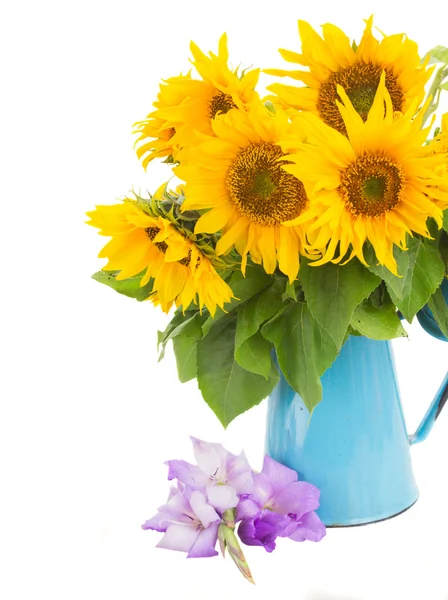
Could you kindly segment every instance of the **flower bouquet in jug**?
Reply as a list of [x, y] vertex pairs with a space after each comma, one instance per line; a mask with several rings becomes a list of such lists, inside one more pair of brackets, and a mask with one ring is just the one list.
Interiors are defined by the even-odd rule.
[[[326, 23], [321, 36], [307, 23], [299, 20], [301, 51], [279, 50], [291, 69], [264, 69], [264, 73], [289, 83], [272, 82], [263, 98], [257, 88], [259, 69], [233, 69], [229, 64], [226, 35], [221, 36], [217, 53], [205, 54], [192, 42], [192, 71], [162, 81], [152, 112], [135, 126], [137, 154], [146, 169], [154, 159], [163, 159], [179, 181], [173, 184], [165, 183], [151, 195], [126, 197], [119, 204], [97, 206], [88, 216], [100, 234], [111, 238], [98, 255], [109, 262], [93, 278], [138, 301], [148, 300], [173, 317], [158, 339], [162, 358], [168, 341], [172, 341], [181, 383], [196, 378], [203, 398], [225, 427], [235, 418], [270, 395], [282, 375], [311, 412], [322, 399], [321, 376], [333, 364], [348, 336], [363, 336], [380, 341], [407, 335], [402, 320], [410, 322], [424, 309], [429, 311], [442, 336], [448, 337], [448, 309], [444, 294], [448, 263], [448, 114], [437, 120], [436, 112], [442, 91], [448, 89], [448, 49], [439, 45], [421, 57], [416, 44], [403, 34], [373, 35], [373, 19], [368, 18], [361, 40], [351, 42], [341, 29]], [[233, 559], [249, 579], [244, 558], [235, 544], [234, 523], [243, 521], [241, 540], [271, 549], [276, 536], [318, 540], [323, 536], [298, 534], [297, 520], [310, 519], [316, 532], [315, 501], [278, 516], [268, 498], [254, 492], [254, 472], [248, 478], [250, 490], [221, 481], [229, 490], [226, 502], [216, 500], [217, 486], [194, 486], [184, 465], [181, 476], [170, 461], [170, 476], [180, 479], [166, 506], [143, 527], [165, 531], [163, 548], [176, 546], [176, 535], [186, 535], [180, 548], [192, 556], [211, 555], [219, 534], [222, 548], [234, 548]], [[258, 482], [275, 469], [268, 456]], [[204, 449], [196, 439], [195, 451], [203, 457]], [[213, 474], [204, 467], [202, 474], [209, 479]], [[209, 444], [211, 454], [222, 452]]]

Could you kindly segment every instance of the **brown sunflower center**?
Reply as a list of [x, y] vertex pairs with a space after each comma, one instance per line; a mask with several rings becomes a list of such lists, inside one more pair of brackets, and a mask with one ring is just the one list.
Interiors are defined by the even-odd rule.
[[338, 190], [345, 202], [347, 207], [354, 216], [378, 217], [398, 205], [401, 200], [402, 191], [405, 184], [405, 176], [400, 166], [387, 156], [373, 153], [365, 153], [354, 162], [343, 172]]
[[[379, 83], [383, 68], [370, 63], [358, 62], [351, 66], [332, 73], [327, 80], [321, 86], [319, 92], [317, 106], [320, 116], [325, 123], [346, 135], [345, 125], [335, 100], [341, 100], [337, 92], [336, 86], [341, 84], [350, 99], [355, 109], [365, 121], [372, 106]], [[392, 69], [385, 68], [385, 86], [390, 94], [394, 111], [401, 111], [404, 99], [404, 93]]]
[[[160, 231], [160, 228], [156, 227], [149, 227], [145, 229], [147, 236], [162, 253], [165, 254], [168, 249], [168, 245], [165, 241], [159, 242], [153, 242], [153, 241], [156, 236]], [[191, 262], [191, 250], [189, 250], [188, 255], [182, 259], [177, 262], [182, 265], [188, 267]]]
[[[152, 242], [156, 236], [160, 231], [160, 228], [156, 227], [149, 227], [144, 229], [148, 237]], [[168, 248], [168, 245], [163, 241], [161, 242], [153, 242], [156, 247], [164, 254], [165, 254]]]
[[213, 96], [209, 104], [209, 115], [210, 119], [214, 119], [218, 114], [226, 114], [230, 110], [237, 107], [233, 100], [231, 95], [225, 93], [220, 91], [216, 91]]
[[285, 162], [279, 162], [279, 158], [285, 156], [280, 147], [270, 143], [262, 142], [247, 147], [241, 150], [228, 170], [226, 180], [226, 186], [232, 202], [238, 208], [240, 212], [254, 222], [265, 226], [276, 225], [299, 216], [305, 207], [307, 200], [306, 193], [302, 182], [292, 175], [285, 172], [281, 167]]

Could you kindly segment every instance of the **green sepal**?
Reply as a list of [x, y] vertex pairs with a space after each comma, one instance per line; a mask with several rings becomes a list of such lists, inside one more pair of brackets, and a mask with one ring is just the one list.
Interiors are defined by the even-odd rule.
[[354, 258], [344, 266], [328, 263], [318, 267], [314, 267], [309, 263], [302, 261], [299, 276], [303, 289], [308, 307], [314, 317], [325, 331], [330, 335], [339, 350], [342, 346], [350, 321], [356, 307], [377, 288], [380, 283], [380, 278], [362, 265], [358, 259]]
[[153, 288], [153, 280], [150, 280], [144, 287], [139, 287], [145, 273], [144, 271], [139, 274], [129, 278], [121, 280], [116, 279], [118, 274], [119, 276], [120, 271], [109, 271], [101, 270], [92, 275], [92, 279], [93, 279], [110, 287], [119, 293], [137, 300], [143, 301], [149, 298]]
[[332, 338], [313, 316], [306, 303], [291, 302], [261, 328], [263, 336], [275, 345], [279, 365], [286, 379], [293, 389], [300, 395], [311, 414], [315, 407], [322, 400], [322, 389], [320, 378], [326, 370], [333, 362], [338, 354], [338, 350]]

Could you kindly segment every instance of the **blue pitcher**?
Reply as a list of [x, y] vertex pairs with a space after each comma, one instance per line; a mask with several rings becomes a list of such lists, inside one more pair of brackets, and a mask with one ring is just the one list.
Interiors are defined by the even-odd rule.
[[[448, 399], [448, 372], [415, 434], [408, 436], [399, 395], [391, 344], [387, 341], [378, 341], [352, 335], [344, 345], [337, 359], [322, 377], [323, 400], [315, 409], [311, 419], [308, 411], [299, 395], [289, 386], [283, 376], [271, 395], [268, 404], [266, 451], [271, 457], [297, 471], [300, 478], [314, 484], [321, 489], [321, 504], [317, 514], [327, 526], [350, 526], [380, 521], [405, 511], [417, 501], [418, 491], [412, 469], [410, 446], [425, 439]], [[435, 327], [431, 321], [429, 329]]]

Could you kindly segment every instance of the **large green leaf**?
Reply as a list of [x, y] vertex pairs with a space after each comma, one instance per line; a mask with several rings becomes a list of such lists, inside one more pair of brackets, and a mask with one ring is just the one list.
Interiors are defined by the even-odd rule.
[[261, 325], [277, 313], [285, 305], [281, 297], [285, 290], [286, 279], [280, 278], [276, 278], [270, 286], [251, 298], [245, 303], [239, 307], [238, 312], [236, 335], [236, 347], [240, 346], [244, 341], [254, 335], [259, 329]]
[[273, 365], [271, 356], [272, 344], [265, 339], [258, 330], [254, 335], [246, 339], [238, 346], [235, 345], [235, 359], [241, 367], [253, 373], [261, 375], [266, 379], [270, 377]]
[[444, 214], [443, 223], [443, 229], [448, 232], [448, 209], [444, 211], [443, 216]]
[[318, 267], [314, 267], [302, 260], [299, 275], [303, 288], [308, 306], [313, 316], [332, 338], [338, 349], [342, 346], [346, 332], [355, 308], [379, 285], [381, 279], [366, 268], [355, 258], [343, 266], [328, 263]]
[[381, 340], [386, 340], [399, 337], [406, 337], [407, 334], [400, 321], [395, 308], [387, 294], [381, 307], [373, 305], [370, 299], [365, 301], [355, 309], [355, 311], [350, 322], [351, 327], [361, 334], [372, 339]]
[[207, 335], [213, 325], [219, 320], [253, 296], [273, 283], [274, 278], [266, 273], [262, 267], [252, 265], [248, 265], [245, 278], [240, 271], [236, 271], [227, 282], [231, 288], [235, 297], [233, 301], [225, 305], [225, 311], [218, 308], [214, 317], [209, 317], [205, 322], [203, 326], [203, 335]]
[[439, 244], [439, 249], [441, 256], [442, 260], [444, 261], [445, 267], [445, 273], [448, 274], [448, 234], [444, 231], [442, 231], [440, 235]]
[[186, 311], [185, 314], [180, 310], [176, 312], [173, 318], [166, 328], [164, 332], [158, 332], [158, 347], [161, 348], [159, 359], [159, 362], [164, 356], [166, 346], [169, 341], [181, 335], [189, 339], [197, 340], [202, 337], [202, 325], [207, 317], [206, 313], [201, 315], [199, 311]]
[[443, 294], [442, 289], [439, 287], [429, 300], [428, 305], [437, 324], [445, 337], [448, 339], [448, 306]]
[[260, 327], [284, 306], [282, 298], [286, 283], [286, 278], [276, 278], [270, 286], [251, 298], [239, 307], [238, 311], [235, 346], [235, 359], [245, 369], [268, 378], [272, 370], [272, 360], [271, 353], [272, 345], [259, 332]]
[[93, 279], [110, 287], [119, 293], [135, 299], [139, 301], [143, 301], [147, 299], [152, 291], [153, 285], [153, 281], [151, 280], [144, 286], [140, 288], [140, 283], [144, 275], [144, 272], [130, 278], [122, 280], [117, 280], [117, 276], [121, 271], [105, 271], [101, 270], [92, 275]]
[[414, 237], [409, 240], [408, 247], [408, 268], [400, 284], [401, 294], [396, 293], [398, 287], [390, 285], [390, 281], [386, 280], [387, 287], [393, 302], [410, 323], [416, 314], [426, 303], [439, 286], [444, 276], [445, 267], [435, 240], [431, 240]]
[[225, 428], [237, 416], [260, 402], [269, 395], [278, 381], [278, 374], [274, 366], [268, 379], [243, 369], [235, 360], [236, 313], [234, 312], [222, 318], [211, 327], [207, 335], [197, 343], [197, 374], [199, 387], [205, 400]]
[[367, 263], [369, 264], [369, 270], [378, 276], [386, 282], [389, 291], [393, 292], [394, 297], [401, 298], [403, 297], [406, 281], [404, 276], [407, 274], [409, 267], [409, 256], [408, 251], [401, 250], [398, 246], [394, 246], [394, 257], [396, 261], [399, 276], [395, 276], [388, 268], [382, 265], [378, 264], [374, 250], [371, 245], [367, 245], [364, 251], [364, 255]]
[[179, 380], [183, 383], [195, 378], [197, 375], [197, 367], [196, 360], [197, 354], [196, 347], [197, 343], [194, 338], [186, 337], [182, 335], [179, 335], [173, 338], [173, 347], [175, 355]]
[[337, 356], [338, 350], [333, 340], [313, 317], [306, 303], [291, 302], [262, 328], [262, 334], [275, 345], [279, 365], [287, 381], [300, 395], [311, 414], [315, 406], [322, 400], [322, 389], [320, 378]]

